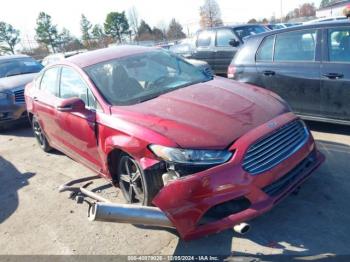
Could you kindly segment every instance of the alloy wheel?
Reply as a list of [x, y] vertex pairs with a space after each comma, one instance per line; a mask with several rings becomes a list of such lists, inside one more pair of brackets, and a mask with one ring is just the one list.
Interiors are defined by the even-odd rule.
[[120, 174], [119, 180], [120, 187], [128, 203], [134, 203], [143, 204], [145, 196], [144, 190], [144, 186], [141, 171], [137, 164], [133, 159], [128, 156], [123, 156], [120, 162], [121, 167], [120, 169], [121, 173]]

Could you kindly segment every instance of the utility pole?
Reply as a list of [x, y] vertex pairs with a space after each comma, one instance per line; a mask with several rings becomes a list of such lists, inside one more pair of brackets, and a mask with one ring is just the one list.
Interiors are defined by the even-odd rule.
[[283, 0], [280, 0], [280, 14], [281, 16], [280, 21], [282, 24], [283, 20]]

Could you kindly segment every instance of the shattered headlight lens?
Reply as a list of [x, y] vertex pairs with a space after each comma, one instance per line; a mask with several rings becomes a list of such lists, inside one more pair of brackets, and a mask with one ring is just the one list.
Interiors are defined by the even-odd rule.
[[172, 148], [159, 145], [151, 145], [150, 148], [153, 153], [160, 158], [168, 162], [183, 164], [198, 164], [205, 165], [220, 164], [226, 162], [231, 158], [232, 154], [231, 152], [224, 150], [196, 150], [188, 149]]

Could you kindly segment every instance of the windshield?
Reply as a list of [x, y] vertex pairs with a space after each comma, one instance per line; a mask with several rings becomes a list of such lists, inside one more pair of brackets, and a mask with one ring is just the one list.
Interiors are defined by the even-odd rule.
[[188, 86], [193, 84], [210, 80], [212, 77], [207, 75], [202, 71], [174, 54], [161, 50], [158, 50], [145, 53], [112, 60], [87, 67], [85, 70], [96, 86], [108, 102], [113, 105], [129, 105], [138, 103], [155, 98], [160, 95], [176, 89]]
[[253, 26], [248, 26], [238, 27], [234, 28], [235, 33], [238, 35], [241, 40], [242, 40], [246, 37], [253, 35], [259, 34], [268, 31], [264, 26], [255, 25]]
[[22, 58], [18, 59], [13, 59], [4, 61], [0, 61], [0, 78], [8, 77], [16, 75], [35, 73], [39, 72], [43, 67], [40, 63], [31, 58]]

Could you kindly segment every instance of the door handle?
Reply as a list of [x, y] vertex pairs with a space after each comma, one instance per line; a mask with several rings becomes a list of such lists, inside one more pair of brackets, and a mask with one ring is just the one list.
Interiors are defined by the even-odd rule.
[[38, 101], [38, 97], [34, 96], [33, 99], [34, 101]]
[[267, 71], [263, 71], [263, 75], [268, 76], [274, 76], [276, 74], [275, 71], [265, 70]]
[[344, 77], [344, 74], [340, 73], [325, 73], [327, 74], [323, 74], [322, 76], [327, 78], [330, 79], [340, 79]]
[[57, 106], [56, 109], [57, 111], [64, 112], [68, 112], [72, 111], [73, 107], [72, 109], [72, 106], [62, 106], [64, 107], [60, 106]]

